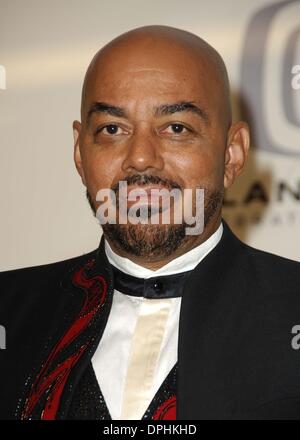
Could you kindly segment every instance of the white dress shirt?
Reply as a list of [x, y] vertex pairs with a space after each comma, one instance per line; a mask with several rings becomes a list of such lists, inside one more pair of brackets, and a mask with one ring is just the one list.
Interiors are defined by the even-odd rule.
[[[181, 298], [152, 299], [128, 295], [114, 290], [112, 306], [103, 335], [92, 360], [93, 367], [106, 404], [113, 420], [137, 420], [141, 419], [159, 388], [177, 361], [179, 318]], [[105, 240], [105, 251], [110, 263], [120, 270], [130, 275], [141, 278], [147, 278], [175, 274], [193, 270], [202, 259], [217, 245], [222, 236], [223, 228], [222, 222], [219, 227], [206, 241], [155, 271], [143, 267], [126, 258], [117, 255], [111, 248], [109, 243]]]

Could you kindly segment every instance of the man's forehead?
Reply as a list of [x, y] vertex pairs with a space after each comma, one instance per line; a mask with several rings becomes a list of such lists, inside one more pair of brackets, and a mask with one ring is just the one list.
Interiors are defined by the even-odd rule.
[[139, 63], [132, 63], [125, 65], [120, 65], [115, 68], [108, 64], [108, 68], [99, 66], [93, 70], [93, 72], [86, 84], [86, 90], [85, 97], [89, 102], [98, 100], [105, 101], [113, 99], [119, 101], [138, 100], [139, 98], [150, 101], [154, 99], [156, 101], [166, 102], [170, 100], [175, 102], [179, 97], [178, 95], [187, 100], [193, 100], [197, 98], [203, 98], [210, 88], [209, 83], [212, 83], [212, 75], [205, 68], [201, 69], [190, 65], [188, 70], [184, 64], [172, 63], [160, 65], [148, 62], [147, 65]]
[[109, 113], [117, 116], [124, 117], [128, 117], [138, 112], [140, 116], [143, 114], [153, 114], [157, 116], [167, 114], [164, 109], [172, 110], [172, 114], [177, 110], [196, 110], [198, 107], [203, 110], [208, 108], [207, 95], [208, 89], [204, 87], [201, 94], [201, 88], [187, 87], [191, 84], [188, 80], [184, 87], [180, 87], [181, 81], [177, 83], [172, 81], [163, 85], [154, 80], [151, 84], [151, 87], [145, 87], [143, 81], [140, 85], [135, 81], [129, 85], [127, 83], [124, 87], [118, 82], [115, 87], [108, 86], [105, 82], [100, 82], [98, 88], [94, 83], [94, 88], [87, 94], [85, 102], [85, 110], [84, 112], [87, 117], [93, 114], [108, 113], [113, 107], [114, 111]]
[[146, 93], [152, 90], [158, 94], [171, 93], [176, 93], [179, 89], [184, 92], [186, 90], [193, 89], [200, 85], [200, 81], [203, 84], [207, 79], [211, 80], [210, 76], [199, 70], [193, 71], [191, 68], [189, 72], [180, 66], [170, 66], [166, 68], [155, 66], [141, 67], [132, 65], [129, 67], [119, 67], [119, 69], [107, 70], [97, 70], [87, 83], [87, 89], [91, 94], [98, 93], [112, 93], [110, 94], [121, 93], [125, 94], [133, 92], [137, 93], [140, 91]]
[[[164, 35], [165, 29], [161, 32], [160, 27], [155, 27], [146, 33], [134, 31], [119, 37], [107, 45], [96, 54], [89, 67], [85, 78], [82, 96], [82, 111], [86, 106], [86, 101], [94, 101], [99, 98], [107, 101], [107, 93], [112, 95], [137, 93], [145, 87], [144, 91], [146, 94], [146, 87], [157, 94], [170, 93], [173, 89], [181, 89], [184, 99], [195, 99], [197, 96], [186, 96], [191, 89], [198, 89], [199, 98], [203, 93], [208, 94], [211, 89], [228, 89], [224, 63], [221, 58], [214, 49], [198, 37], [176, 29], [166, 30], [168, 36]], [[219, 90], [219, 95], [223, 94], [225, 90]]]
[[125, 58], [122, 53], [109, 54], [110, 56], [99, 57], [97, 62], [90, 68], [86, 76], [86, 83], [97, 81], [99, 79], [108, 81], [115, 78], [122, 79], [126, 74], [126, 77], [135, 76], [136, 79], [151, 79], [151, 76], [165, 75], [159, 79], [163, 80], [164, 76], [171, 79], [179, 76], [191, 76], [193, 73], [199, 75], [204, 75], [208, 70], [212, 70], [214, 67], [209, 65], [209, 61], [204, 58], [194, 56], [188, 53], [177, 54], [174, 52], [173, 56], [164, 56], [163, 53], [155, 51], [155, 53], [139, 53], [133, 48], [133, 53], [127, 52]]

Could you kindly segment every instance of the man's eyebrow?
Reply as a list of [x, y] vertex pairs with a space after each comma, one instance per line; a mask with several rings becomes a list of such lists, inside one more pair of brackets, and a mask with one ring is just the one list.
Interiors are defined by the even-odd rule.
[[[209, 125], [210, 119], [208, 114], [205, 109], [201, 108], [193, 102], [181, 101], [183, 102], [179, 102], [170, 104], [164, 104], [159, 106], [155, 108], [154, 115], [157, 117], [165, 115], [169, 115], [178, 112], [188, 111], [196, 114], [201, 117], [206, 124]], [[127, 114], [124, 108], [117, 106], [112, 105], [104, 102], [94, 102], [91, 106], [88, 112], [87, 117], [88, 122], [93, 113], [104, 113], [108, 114], [112, 116], [121, 117], [126, 117]]]
[[210, 124], [210, 119], [208, 114], [205, 109], [202, 108], [197, 105], [193, 102], [189, 102], [183, 101], [184, 102], [180, 102], [171, 104], [165, 104], [160, 106], [155, 109], [155, 116], [159, 116], [173, 114], [173, 113], [187, 111], [192, 112], [196, 114], [202, 118], [206, 124]]
[[87, 119], [89, 120], [92, 114], [95, 113], [104, 113], [108, 114], [112, 116], [121, 117], [125, 117], [126, 113], [124, 109], [120, 107], [105, 103], [106, 102], [94, 102], [91, 106], [89, 110], [87, 115]]

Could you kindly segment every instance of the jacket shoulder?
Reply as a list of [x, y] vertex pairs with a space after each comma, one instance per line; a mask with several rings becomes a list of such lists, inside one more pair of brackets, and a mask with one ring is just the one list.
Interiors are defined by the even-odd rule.
[[238, 238], [225, 223], [224, 226], [224, 235], [219, 246], [216, 247], [216, 252], [219, 264], [222, 268], [222, 273], [229, 283], [233, 282], [236, 283], [238, 279], [243, 285], [246, 290], [251, 287], [251, 291], [262, 292], [268, 292], [274, 294], [278, 293], [281, 295], [282, 292], [295, 294], [296, 298], [300, 298], [299, 292], [300, 276], [300, 262], [262, 250], [253, 247], [245, 243]]
[[300, 276], [300, 262], [295, 260], [290, 259], [286, 257], [277, 255], [270, 252], [264, 251], [253, 247], [243, 243], [246, 251], [250, 257], [256, 261], [257, 265], [267, 270], [272, 270], [273, 273], [275, 269], [294, 272]]
[[3, 271], [0, 271], [0, 276], [2, 279], [10, 277], [14, 277], [25, 276], [31, 274], [40, 272], [45, 273], [49, 272], [52, 273], [58, 270], [66, 268], [73, 265], [79, 264], [87, 259], [91, 258], [97, 253], [97, 248], [87, 253], [73, 257], [61, 260], [55, 262], [38, 265], [23, 267], [15, 269], [11, 269]]
[[15, 296], [23, 295], [22, 297], [27, 296], [29, 293], [32, 298], [36, 293], [48, 291], [52, 287], [54, 288], [53, 292], [57, 291], [61, 280], [67, 272], [83, 264], [90, 259], [96, 256], [97, 249], [78, 256], [51, 263], [9, 270], [0, 272], [1, 300], [1, 304], [6, 298], [12, 301]]
[[300, 296], [300, 262], [281, 256], [255, 248], [243, 243], [243, 253], [238, 264], [242, 269], [241, 271], [251, 284], [255, 284], [258, 290], [263, 289], [263, 291], [273, 295], [279, 294], [280, 296], [284, 293], [287, 299], [291, 294], [298, 303]]

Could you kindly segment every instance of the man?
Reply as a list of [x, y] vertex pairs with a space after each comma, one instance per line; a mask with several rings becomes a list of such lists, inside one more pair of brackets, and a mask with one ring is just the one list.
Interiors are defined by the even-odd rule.
[[[187, 419], [300, 418], [300, 355], [293, 347], [293, 332], [300, 319], [299, 264], [249, 247], [238, 240], [221, 218], [223, 194], [242, 171], [249, 147], [249, 134], [246, 122], [231, 122], [229, 83], [221, 56], [207, 43], [193, 34], [165, 26], [149, 26], [130, 31], [113, 40], [96, 54], [87, 71], [82, 94], [81, 122], [74, 121], [74, 160], [96, 217], [104, 201], [99, 196], [99, 190], [111, 189], [117, 196], [121, 191], [118, 183], [125, 182], [128, 190], [144, 190], [151, 208], [155, 203], [149, 199], [154, 189], [204, 190], [204, 229], [198, 234], [186, 234], [187, 221], [176, 223], [174, 214], [179, 205], [174, 202], [167, 208], [158, 201], [159, 223], [121, 222], [118, 209], [116, 221], [102, 224], [103, 232], [99, 248], [85, 255], [52, 264], [2, 272], [1, 321], [7, 332], [7, 349], [1, 351], [1, 417], [23, 419]], [[169, 223], [162, 223], [162, 212], [173, 211]], [[133, 206], [128, 195], [126, 215]], [[122, 199], [109, 205], [120, 208]], [[148, 221], [154, 212], [146, 210]], [[193, 200], [192, 213], [198, 207]]]

